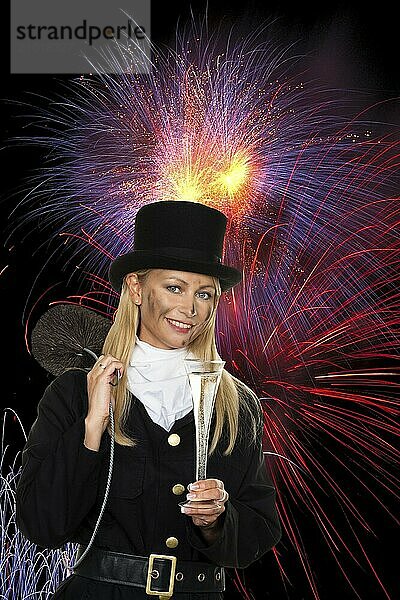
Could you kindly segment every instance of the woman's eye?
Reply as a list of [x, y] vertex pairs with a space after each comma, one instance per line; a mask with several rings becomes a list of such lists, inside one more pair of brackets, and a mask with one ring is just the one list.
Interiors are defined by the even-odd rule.
[[201, 299], [210, 299], [212, 296], [212, 294], [208, 292], [199, 292], [198, 294]]
[[[199, 291], [201, 292], [197, 292], [196, 296], [203, 300], [207, 300], [212, 298], [212, 294], [209, 292], [203, 291]], [[176, 285], [169, 285], [166, 289], [175, 294], [177, 294], [181, 292], [181, 287]]]

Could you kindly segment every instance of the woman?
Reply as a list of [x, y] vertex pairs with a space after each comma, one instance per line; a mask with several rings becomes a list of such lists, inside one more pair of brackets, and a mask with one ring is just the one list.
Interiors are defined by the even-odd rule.
[[[115, 445], [114, 470], [106, 509], [88, 554], [55, 593], [54, 598], [125, 600], [156, 597], [183, 600], [216, 600], [224, 597], [224, 567], [245, 568], [280, 541], [280, 528], [275, 505], [275, 491], [268, 478], [262, 451], [262, 414], [257, 398], [245, 385], [224, 370], [217, 393], [206, 479], [193, 482], [195, 429], [190, 388], [183, 361], [186, 356], [207, 360], [219, 358], [215, 342], [215, 317], [220, 294], [240, 281], [240, 271], [220, 263], [227, 219], [221, 212], [198, 203], [164, 201], [147, 205], [137, 212], [134, 249], [111, 263], [110, 282], [121, 295], [115, 320], [105, 341], [103, 353], [89, 373], [73, 368], [55, 379], [46, 390], [23, 453], [23, 469], [17, 492], [17, 524], [26, 536], [41, 547], [56, 548], [68, 541], [80, 543], [80, 556], [90, 540], [103, 499], [107, 475], [109, 448], [109, 401], [113, 404], [115, 416]], [[204, 501], [188, 507], [179, 507], [186, 498]]]

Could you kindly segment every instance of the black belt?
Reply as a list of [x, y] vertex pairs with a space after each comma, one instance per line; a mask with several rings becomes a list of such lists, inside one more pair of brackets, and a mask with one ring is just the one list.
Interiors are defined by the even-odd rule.
[[[225, 588], [225, 575], [223, 567], [200, 562], [182, 561], [171, 555], [150, 554], [150, 558], [103, 550], [92, 547], [88, 554], [74, 571], [77, 575], [101, 581], [142, 588], [146, 590], [146, 594], [169, 598], [174, 592], [199, 593], [214, 593], [223, 592]], [[76, 561], [83, 554], [85, 547], [79, 544]]]

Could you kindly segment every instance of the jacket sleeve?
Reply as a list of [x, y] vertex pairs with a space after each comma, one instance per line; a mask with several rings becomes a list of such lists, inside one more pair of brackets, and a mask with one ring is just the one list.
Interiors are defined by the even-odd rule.
[[49, 548], [58, 548], [70, 539], [94, 504], [97, 496], [97, 486], [101, 463], [104, 458], [105, 450], [93, 451], [84, 446], [85, 428], [85, 419], [87, 412], [86, 373], [78, 370], [70, 370], [56, 378], [47, 388], [38, 406], [37, 417], [32, 427], [22, 454], [22, 470], [16, 493], [16, 523], [18, 527], [27, 538], [39, 546]]
[[192, 520], [188, 519], [188, 535], [190, 544], [214, 563], [223, 566], [233, 568], [246, 568], [278, 543], [281, 537], [281, 528], [277, 513], [275, 499], [275, 490], [268, 476], [262, 446], [262, 431], [260, 431], [257, 442], [247, 454], [248, 460], [245, 473], [238, 492], [234, 497], [230, 497], [225, 506], [225, 511], [221, 516], [223, 523], [221, 533], [215, 542], [208, 546], [202, 537], [198, 527], [194, 526]]

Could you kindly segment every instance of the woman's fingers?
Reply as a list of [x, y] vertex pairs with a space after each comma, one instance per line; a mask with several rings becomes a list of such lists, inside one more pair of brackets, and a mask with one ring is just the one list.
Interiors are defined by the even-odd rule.
[[192, 502], [188, 505], [183, 506], [183, 512], [191, 516], [205, 515], [207, 516], [215, 514], [221, 514], [225, 509], [224, 505], [216, 501], [202, 501], [200, 502]]
[[92, 368], [90, 372], [91, 374], [96, 376], [100, 376], [105, 373], [109, 374], [110, 372], [114, 372], [114, 370], [123, 368], [123, 363], [111, 355], [101, 355]]
[[119, 379], [122, 375], [123, 369], [123, 363], [111, 355], [101, 355], [94, 365], [91, 370], [88, 374], [88, 379], [99, 380], [107, 380], [108, 384], [115, 376]]
[[203, 500], [212, 500], [224, 503], [229, 499], [229, 495], [224, 488], [224, 485], [222, 481], [217, 479], [207, 479], [193, 483], [188, 486], [189, 492], [187, 495], [187, 499], [196, 501]]
[[225, 510], [224, 504], [217, 503], [215, 500], [213, 503], [207, 502], [208, 503], [200, 502], [191, 502], [190, 505], [181, 507], [182, 513], [192, 518], [193, 524], [199, 527], [210, 528], [217, 524], [218, 519]]
[[192, 518], [194, 525], [205, 528], [212, 528], [216, 523], [219, 517], [225, 510], [225, 504], [230, 496], [225, 490], [223, 482], [217, 479], [208, 479], [195, 482], [188, 486], [189, 492], [187, 496], [189, 503], [181, 508], [182, 512]]
[[123, 371], [123, 363], [111, 355], [101, 355], [87, 375], [87, 384], [89, 405], [88, 408], [88, 416], [94, 422], [99, 422], [104, 430], [104, 423], [108, 422], [109, 412], [109, 404], [111, 399], [114, 408], [115, 403], [110, 385], [114, 385], [118, 371], [121, 375]]

